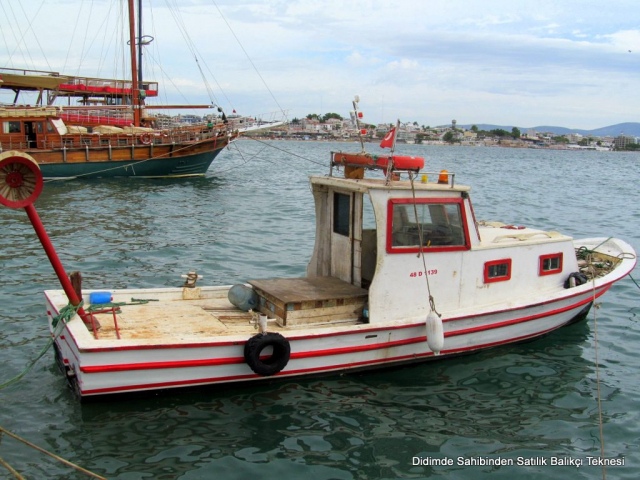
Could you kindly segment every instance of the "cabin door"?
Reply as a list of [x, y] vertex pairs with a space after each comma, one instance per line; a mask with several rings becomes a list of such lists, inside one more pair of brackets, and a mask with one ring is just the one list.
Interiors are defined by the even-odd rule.
[[341, 279], [349, 283], [360, 286], [361, 282], [361, 249], [362, 227], [362, 194], [351, 192], [345, 192], [333, 191], [333, 197], [331, 247], [331, 260], [330, 275]]
[[37, 148], [37, 134], [42, 132], [42, 122], [26, 121], [24, 124], [24, 131], [27, 141], [27, 148]]

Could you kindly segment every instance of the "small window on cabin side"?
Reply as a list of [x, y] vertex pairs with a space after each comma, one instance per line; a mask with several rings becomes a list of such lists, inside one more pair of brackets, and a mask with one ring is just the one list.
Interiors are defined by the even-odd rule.
[[490, 261], [485, 263], [484, 270], [484, 283], [490, 283], [510, 280], [511, 276], [512, 259], [502, 259], [500, 260]]
[[414, 205], [413, 201], [399, 200], [391, 200], [390, 207], [391, 222], [390, 229], [390, 251], [399, 253], [405, 251], [418, 251], [420, 245], [427, 249], [442, 247], [448, 248], [466, 246], [462, 215], [461, 202], [444, 202], [440, 200], [418, 201]]
[[549, 275], [554, 274], [561, 273], [563, 268], [563, 255], [560, 251], [560, 253], [545, 255], [540, 256], [539, 267], [539, 275]]
[[21, 125], [19, 121], [7, 121], [3, 122], [3, 133], [21, 133]]
[[349, 236], [350, 214], [350, 196], [342, 193], [334, 193], [333, 229], [334, 233], [340, 234], [345, 236]]

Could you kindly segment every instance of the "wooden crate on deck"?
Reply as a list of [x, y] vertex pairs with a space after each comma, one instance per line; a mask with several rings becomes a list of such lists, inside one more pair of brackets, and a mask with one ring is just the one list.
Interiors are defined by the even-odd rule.
[[275, 317], [281, 326], [288, 326], [345, 321], [357, 321], [362, 317], [362, 313], [368, 294], [366, 290], [333, 277], [305, 277], [301, 278], [253, 280], [248, 282], [255, 290], [259, 298], [259, 311], [271, 318]]

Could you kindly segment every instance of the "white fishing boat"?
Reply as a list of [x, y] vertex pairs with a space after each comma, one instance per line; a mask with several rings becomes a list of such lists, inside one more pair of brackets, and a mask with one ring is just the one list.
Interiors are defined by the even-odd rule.
[[[265, 381], [403, 365], [437, 358], [442, 359], [539, 337], [585, 317], [595, 301], [634, 268], [637, 254], [629, 244], [617, 238], [590, 238], [578, 240], [554, 231], [476, 220], [468, 186], [458, 184], [452, 172], [423, 173], [422, 158], [368, 155], [363, 151], [356, 154], [332, 152], [329, 175], [309, 178], [316, 210], [315, 246], [304, 278], [255, 278], [238, 285], [204, 286], [197, 272], [189, 272], [175, 288], [113, 289], [107, 284], [102, 289], [81, 291], [79, 281], [71, 284], [32, 206], [43, 185], [37, 165], [21, 152], [6, 152], [0, 156], [0, 201], [11, 208], [25, 208], [64, 288], [45, 292], [47, 316], [59, 361], [81, 398], [187, 387]], [[386, 175], [368, 172], [383, 169]]]

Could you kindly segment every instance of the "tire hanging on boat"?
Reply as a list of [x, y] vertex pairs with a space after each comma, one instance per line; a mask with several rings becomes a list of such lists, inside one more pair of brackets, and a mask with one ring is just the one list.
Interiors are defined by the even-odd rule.
[[[248, 340], [245, 345], [244, 350], [244, 357], [246, 362], [255, 373], [262, 376], [271, 376], [276, 374], [282, 370], [287, 365], [290, 358], [290, 343], [285, 337], [278, 333], [259, 333]], [[262, 351], [268, 347], [272, 347], [273, 351], [271, 355], [267, 358], [261, 358]]]

